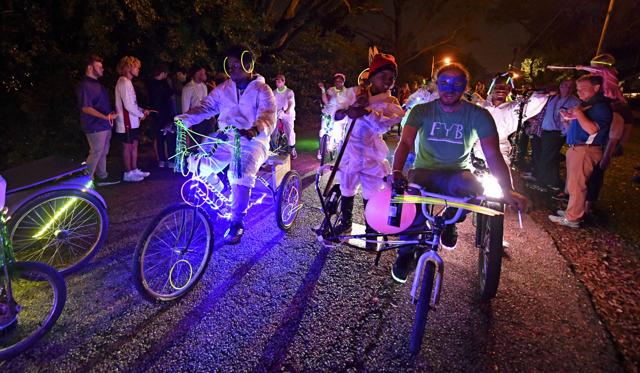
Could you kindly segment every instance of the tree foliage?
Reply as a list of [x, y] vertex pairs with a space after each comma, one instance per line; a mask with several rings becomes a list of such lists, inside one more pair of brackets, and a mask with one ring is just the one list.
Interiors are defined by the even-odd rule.
[[2, 122], [0, 169], [31, 159], [58, 152], [84, 157], [86, 149], [85, 141], [79, 129], [79, 116], [74, 89], [82, 74], [83, 62], [88, 54], [96, 53], [104, 57], [105, 75], [102, 81], [113, 92], [116, 80], [115, 65], [123, 55], [134, 55], [142, 61], [141, 78], [147, 77], [155, 64], [163, 61], [173, 67], [204, 63], [213, 71], [220, 71], [222, 51], [231, 44], [241, 42], [251, 47], [260, 59], [256, 70], [270, 79], [278, 70], [287, 74], [288, 84], [296, 91], [298, 104], [303, 109], [318, 109], [313, 100], [317, 96], [316, 79], [328, 79], [335, 70], [350, 73], [355, 84], [355, 74], [366, 65], [366, 49], [355, 44], [352, 35], [344, 30], [344, 22], [350, 15], [367, 10], [369, 5], [363, 2], [342, 0], [291, 0], [286, 2], [271, 0], [92, 0], [68, 0], [61, 2], [29, 0], [4, 1], [1, 17], [0, 64], [0, 93]]

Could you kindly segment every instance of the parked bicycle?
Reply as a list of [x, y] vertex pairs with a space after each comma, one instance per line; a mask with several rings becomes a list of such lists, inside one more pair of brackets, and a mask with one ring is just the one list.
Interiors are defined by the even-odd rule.
[[[138, 242], [134, 255], [133, 273], [135, 285], [142, 295], [153, 301], [170, 301], [181, 297], [194, 287], [201, 277], [211, 257], [214, 247], [214, 224], [225, 223], [230, 217], [232, 197], [230, 193], [230, 188], [224, 173], [214, 174], [204, 171], [205, 163], [201, 161], [209, 156], [207, 152], [203, 152], [198, 144], [190, 149], [186, 147], [186, 136], [192, 136], [192, 131], [178, 121], [178, 141], [176, 166], [189, 178], [183, 185], [181, 191], [184, 202], [173, 205], [165, 209], [156, 216], [147, 227]], [[289, 170], [289, 156], [271, 156], [258, 173], [256, 187], [253, 191], [257, 196], [248, 207], [249, 212], [254, 205], [261, 204], [268, 195], [274, 200], [274, 210], [278, 226], [284, 231], [290, 231], [302, 206], [301, 201], [301, 183], [299, 174], [293, 170]], [[211, 182], [211, 174], [221, 181], [214, 186]], [[221, 141], [210, 136], [207, 141], [214, 143]], [[228, 129], [232, 134], [234, 129]]]
[[[54, 325], [62, 313], [66, 300], [66, 285], [61, 274], [53, 268], [43, 263], [16, 261], [10, 237], [7, 228], [8, 215], [7, 210], [3, 205], [4, 195], [0, 200], [0, 360], [7, 360], [19, 354], [34, 344], [46, 334]], [[4, 189], [0, 187], [0, 193], [4, 194]], [[0, 176], [0, 185], [4, 181]]]
[[[381, 193], [381, 198], [370, 199], [365, 211], [365, 216], [368, 222], [381, 233], [338, 235], [335, 229], [340, 220], [341, 213], [339, 209], [341, 196], [339, 185], [333, 185], [324, 193], [319, 189], [322, 175], [332, 169], [333, 165], [324, 165], [317, 171], [315, 182], [315, 188], [319, 198], [324, 216], [322, 223], [316, 231], [319, 240], [326, 245], [344, 244], [349, 247], [360, 249], [366, 246], [359, 244], [366, 242], [381, 243], [375, 251], [376, 255], [375, 264], [378, 265], [381, 253], [409, 246], [416, 248], [417, 265], [411, 290], [411, 298], [416, 307], [416, 312], [409, 344], [411, 354], [416, 355], [420, 350], [429, 311], [433, 309], [439, 301], [444, 270], [444, 262], [438, 253], [441, 235], [446, 225], [455, 224], [467, 210], [474, 213], [476, 222], [476, 245], [479, 249], [479, 291], [482, 299], [489, 299], [495, 296], [498, 288], [501, 269], [504, 204], [497, 180], [486, 174], [481, 180], [485, 189], [485, 195], [457, 198], [428, 192], [416, 184], [410, 184], [405, 191], [398, 191], [394, 197], [390, 186], [385, 187]], [[387, 215], [380, 212], [390, 210], [392, 203], [395, 209], [401, 204], [403, 225], [395, 226], [387, 224]], [[425, 219], [425, 225], [418, 228], [410, 228], [416, 214], [422, 214]], [[410, 235], [416, 239], [399, 239], [398, 235]], [[385, 222], [373, 224], [373, 219], [380, 219], [381, 214]]]
[[90, 261], [104, 244], [108, 229], [108, 216], [106, 210], [106, 203], [99, 193], [95, 191], [90, 177], [84, 174], [85, 165], [76, 161], [52, 156], [2, 172], [8, 183], [6, 204], [11, 218], [8, 222], [8, 233], [14, 249], [17, 260], [43, 262], [55, 268], [65, 275], [78, 269]]

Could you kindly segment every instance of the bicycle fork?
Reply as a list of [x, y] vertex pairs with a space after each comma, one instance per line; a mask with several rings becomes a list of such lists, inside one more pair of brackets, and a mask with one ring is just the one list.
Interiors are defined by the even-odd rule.
[[431, 262], [435, 265], [436, 269], [435, 277], [434, 281], [433, 294], [429, 303], [431, 307], [435, 307], [439, 301], [441, 286], [444, 270], [444, 262], [435, 250], [430, 250], [423, 253], [419, 258], [414, 277], [411, 292], [412, 301], [415, 305], [417, 302], [417, 295], [421, 280], [421, 274], [424, 275], [427, 262]]

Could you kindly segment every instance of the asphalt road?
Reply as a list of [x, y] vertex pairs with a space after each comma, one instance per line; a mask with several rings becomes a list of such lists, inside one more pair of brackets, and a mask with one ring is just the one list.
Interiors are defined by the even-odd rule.
[[[131, 275], [132, 255], [137, 239], [152, 217], [165, 207], [178, 201], [182, 178], [164, 169], [150, 169], [154, 174], [142, 183], [114, 185], [100, 190], [109, 203], [110, 228], [107, 244], [88, 267], [67, 278], [69, 293], [65, 311], [53, 330], [38, 344], [15, 359], [0, 364], [2, 372], [23, 371], [259, 371], [510, 371], [622, 371], [619, 358], [585, 291], [554, 246], [550, 237], [525, 215], [523, 231], [512, 214], [506, 217], [505, 238], [509, 242], [498, 297], [489, 303], [481, 303], [477, 295], [477, 250], [473, 246], [473, 228], [469, 219], [459, 227], [459, 244], [455, 251], [442, 253], [446, 265], [441, 303], [435, 312], [430, 313], [422, 350], [415, 360], [408, 356], [408, 340], [415, 311], [409, 296], [410, 285], [395, 285], [388, 274], [395, 254], [386, 252], [377, 268], [372, 254], [343, 247], [327, 249], [318, 242], [309, 228], [321, 222], [319, 203], [311, 184], [313, 176], [305, 177], [304, 206], [293, 231], [286, 235], [278, 229], [269, 203], [253, 208], [246, 221], [247, 232], [240, 246], [221, 246], [219, 242], [203, 279], [191, 293], [171, 304], [155, 304], [144, 300], [134, 288]], [[303, 155], [293, 165], [306, 173], [318, 167], [311, 155]], [[218, 238], [226, 227], [218, 225]], [[359, 201], [356, 216], [361, 216]]]

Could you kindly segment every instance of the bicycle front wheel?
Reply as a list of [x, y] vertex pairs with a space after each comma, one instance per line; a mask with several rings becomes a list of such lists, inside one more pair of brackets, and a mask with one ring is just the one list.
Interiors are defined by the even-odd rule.
[[[504, 215], [500, 215], [489, 217], [484, 217], [478, 222], [482, 222], [475, 229], [482, 230], [481, 234], [476, 234], [482, 239], [479, 243], [479, 254], [478, 267], [480, 295], [483, 300], [487, 300], [495, 297], [499, 284], [503, 252], [503, 231]], [[500, 211], [504, 211], [504, 206], [497, 203], [490, 203], [487, 207]]]
[[[5, 274], [0, 275], [0, 360], [7, 360], [19, 354], [31, 346], [44, 336], [54, 325], [62, 313], [66, 300], [66, 284], [60, 273], [50, 266], [36, 262], [14, 262], [11, 266], [11, 278], [6, 278]], [[8, 299], [8, 287], [10, 283], [13, 302], [17, 303], [17, 313], [12, 312], [11, 299]]]
[[413, 356], [417, 355], [421, 348], [423, 336], [425, 331], [428, 314], [431, 308], [430, 302], [433, 289], [436, 268], [434, 263], [431, 261], [427, 261], [425, 265], [420, 292], [416, 309], [416, 315], [414, 320], [410, 342], [410, 352]]
[[58, 190], [41, 195], [28, 202], [14, 213], [12, 218], [9, 222], [9, 235], [15, 251], [16, 259], [20, 261], [33, 261], [46, 263], [59, 271], [64, 275], [71, 273], [90, 261], [104, 243], [106, 239], [108, 226], [108, 217], [105, 209], [101, 202], [94, 196], [79, 190]]
[[183, 204], [179, 204], [169, 207], [164, 210], [148, 225], [140, 239], [135, 250], [133, 268], [135, 285], [142, 295], [151, 300], [158, 301], [168, 301], [176, 299], [184, 295], [199, 281], [210, 259], [214, 245], [214, 230], [209, 217], [204, 209]]
[[283, 231], [289, 231], [293, 225], [301, 207], [300, 196], [301, 184], [299, 174], [295, 171], [289, 171], [285, 175], [277, 192], [276, 203], [276, 217], [278, 225]]

